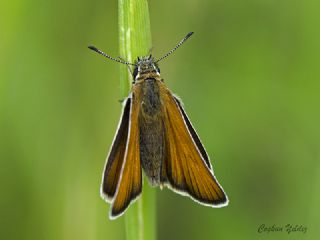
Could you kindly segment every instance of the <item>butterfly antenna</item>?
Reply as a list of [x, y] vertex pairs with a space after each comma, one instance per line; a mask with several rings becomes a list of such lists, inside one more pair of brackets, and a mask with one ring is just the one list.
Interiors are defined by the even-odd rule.
[[162, 60], [167, 57], [171, 54], [183, 44], [194, 32], [189, 32], [176, 46], [162, 57], [156, 61], [156, 63]]
[[114, 58], [108, 55], [100, 50], [93, 46], [88, 46], [88, 48], [108, 58], [111, 60], [124, 64], [129, 65], [134, 65], [135, 67], [135, 64], [131, 63], [125, 61], [120, 59]]

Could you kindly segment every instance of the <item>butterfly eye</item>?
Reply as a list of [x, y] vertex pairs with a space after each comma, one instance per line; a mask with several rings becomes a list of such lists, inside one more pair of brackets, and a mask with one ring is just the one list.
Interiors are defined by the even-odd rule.
[[135, 79], [138, 73], [138, 67], [135, 67], [134, 71], [133, 72], [133, 79]]

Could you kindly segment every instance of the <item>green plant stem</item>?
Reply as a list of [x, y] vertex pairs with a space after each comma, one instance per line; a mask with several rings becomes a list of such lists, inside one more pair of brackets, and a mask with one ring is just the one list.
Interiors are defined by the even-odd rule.
[[[138, 56], [144, 56], [148, 55], [151, 48], [151, 37], [149, 13], [147, 0], [118, 0], [119, 20], [119, 38], [120, 56], [130, 62], [134, 62]], [[143, 192], [139, 199], [129, 207], [125, 214], [126, 236], [128, 240], [152, 240], [156, 239], [156, 222], [155, 189], [151, 189], [148, 184], [144, 184]], [[132, 77], [126, 65], [120, 65], [120, 86], [122, 98], [127, 97], [131, 87]]]
[[[119, 36], [120, 56], [130, 62], [134, 62], [138, 56], [144, 56], [148, 55], [151, 48], [151, 35], [149, 15], [148, 5], [147, 0], [118, 0], [119, 18]], [[128, 71], [127, 67], [123, 65], [120, 70], [121, 72], [120, 79], [121, 93], [125, 98], [128, 93], [131, 86], [132, 77]]]

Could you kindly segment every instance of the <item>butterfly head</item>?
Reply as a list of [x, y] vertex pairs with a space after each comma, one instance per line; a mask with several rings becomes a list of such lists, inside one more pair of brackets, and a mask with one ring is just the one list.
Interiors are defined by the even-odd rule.
[[160, 70], [154, 58], [150, 55], [149, 56], [143, 57], [138, 57], [135, 63], [135, 65], [133, 73], [133, 77], [135, 80], [145, 74], [150, 73], [154, 73], [158, 75], [160, 74]]

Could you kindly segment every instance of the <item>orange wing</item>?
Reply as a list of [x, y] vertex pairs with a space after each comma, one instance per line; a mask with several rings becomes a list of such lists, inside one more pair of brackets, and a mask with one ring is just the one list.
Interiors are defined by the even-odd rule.
[[125, 153], [124, 157], [124, 161], [122, 166], [121, 173], [114, 200], [113, 200], [110, 214], [110, 218], [115, 218], [121, 215], [126, 209], [132, 201], [138, 197], [142, 190], [142, 176], [140, 160], [139, 128], [138, 123], [138, 117], [140, 106], [140, 87], [133, 87], [131, 108], [130, 109], [130, 116], [128, 136], [127, 144]]
[[228, 200], [226, 195], [213, 174], [208, 157], [196, 133], [188, 119], [179, 102], [165, 86], [161, 83], [158, 83], [161, 87], [163, 105], [164, 109], [164, 124], [166, 131], [166, 143], [167, 159], [165, 159], [162, 168], [162, 175], [163, 183], [179, 193], [183, 195], [188, 195], [193, 199], [202, 204], [209, 205], [215, 207], [219, 207], [227, 204]]
[[113, 142], [110, 153], [109, 153], [104, 171], [103, 176], [101, 187], [101, 195], [106, 201], [111, 202], [115, 194], [117, 185], [119, 180], [121, 170], [125, 153], [128, 131], [129, 118], [131, 102], [130, 98], [126, 99], [124, 104], [123, 111], [116, 135]]

